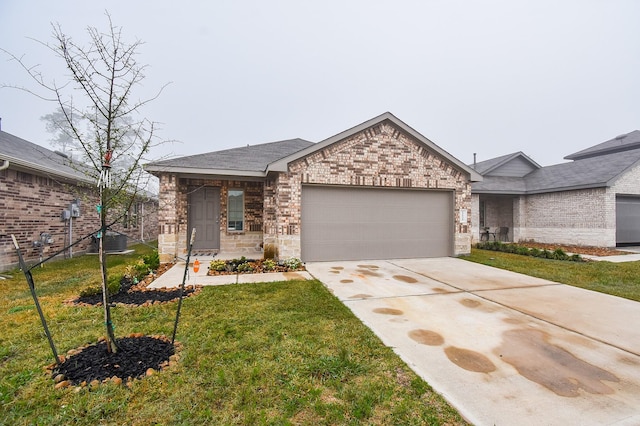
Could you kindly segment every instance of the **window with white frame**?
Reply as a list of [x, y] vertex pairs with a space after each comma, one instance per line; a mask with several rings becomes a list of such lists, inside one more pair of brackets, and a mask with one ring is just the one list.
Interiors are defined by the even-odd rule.
[[244, 231], [244, 191], [240, 189], [232, 189], [228, 191], [227, 216], [227, 229], [230, 231]]

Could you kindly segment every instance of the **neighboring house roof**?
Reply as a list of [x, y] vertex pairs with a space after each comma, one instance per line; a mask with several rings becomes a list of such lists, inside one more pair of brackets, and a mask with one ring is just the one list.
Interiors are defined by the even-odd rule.
[[213, 175], [248, 176], [264, 176], [270, 163], [292, 154], [315, 144], [300, 138], [280, 141], [224, 150], [154, 162], [145, 165], [145, 169], [151, 173], [166, 172]]
[[11, 166], [17, 166], [23, 169], [36, 171], [49, 176], [85, 182], [92, 182], [94, 181], [72, 166], [73, 162], [67, 157], [58, 153], [0, 130], [0, 161], [8, 160]]
[[635, 131], [620, 135], [610, 140], [575, 153], [569, 155], [563, 158], [570, 160], [575, 160], [602, 155], [608, 153], [621, 152], [640, 148], [640, 130], [633, 130]]
[[482, 181], [482, 176], [474, 170], [431, 141], [389, 112], [386, 112], [382, 114], [356, 126], [313, 145], [303, 150], [281, 159], [269, 165], [269, 171], [286, 171], [288, 164], [325, 148], [332, 144], [339, 142], [368, 128], [387, 121], [425, 145], [431, 150], [435, 152], [460, 169], [470, 175], [472, 181]]
[[[515, 153], [509, 154], [480, 162], [470, 166], [474, 169], [474, 170], [483, 175], [489, 175], [501, 168], [515, 161], [519, 161], [528, 165], [527, 172], [534, 170], [542, 167], [526, 155], [520, 151]], [[519, 176], [517, 175], [513, 177]]]
[[[631, 133], [627, 145], [635, 145], [635, 149], [628, 146], [622, 150], [620, 144], [613, 144], [609, 141], [571, 155], [574, 161], [545, 167], [541, 167], [522, 177], [491, 176], [491, 172], [485, 173], [483, 182], [473, 184], [471, 192], [478, 193], [507, 194], [531, 194], [611, 186], [616, 180], [628, 170], [640, 162], [640, 143], [636, 143], [636, 137], [640, 138], [640, 132], [636, 131]], [[515, 158], [513, 154], [486, 161], [488, 164], [503, 163], [506, 158], [511, 159]], [[484, 170], [490, 169], [483, 165]]]

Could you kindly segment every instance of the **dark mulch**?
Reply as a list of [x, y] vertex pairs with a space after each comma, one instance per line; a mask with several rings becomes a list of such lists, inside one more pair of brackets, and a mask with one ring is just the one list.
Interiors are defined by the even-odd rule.
[[149, 369], [158, 370], [169, 363], [170, 358], [175, 352], [174, 346], [169, 340], [148, 336], [141, 336], [137, 337], [126, 337], [115, 340], [120, 349], [115, 353], [108, 353], [106, 342], [102, 341], [84, 348], [77, 353], [68, 357], [61, 365], [52, 370], [53, 376], [58, 377], [58, 381], [62, 380], [67, 381], [74, 385], [89, 384], [95, 380], [102, 382], [115, 376], [123, 380], [134, 379], [144, 377]]
[[[139, 306], [170, 302], [176, 300], [180, 297], [181, 288], [174, 288], [148, 289], [147, 286], [170, 268], [173, 264], [164, 264], [157, 270], [155, 275], [150, 275], [135, 285], [131, 280], [123, 277], [121, 281], [121, 287], [119, 292], [108, 297], [111, 304], [123, 304], [133, 306]], [[66, 302], [70, 304], [91, 305], [102, 305], [102, 293], [90, 295], [83, 295]], [[188, 297], [196, 294], [201, 290], [201, 286], [185, 286], [183, 294], [183, 297]]]
[[[180, 289], [149, 289], [131, 288], [110, 296], [110, 302], [138, 306], [148, 304], [168, 302], [178, 299], [180, 296]], [[102, 305], [102, 294], [88, 296], [80, 296], [71, 302], [77, 304], [96, 305]], [[185, 287], [183, 297], [187, 297], [192, 295], [199, 289], [192, 286]]]

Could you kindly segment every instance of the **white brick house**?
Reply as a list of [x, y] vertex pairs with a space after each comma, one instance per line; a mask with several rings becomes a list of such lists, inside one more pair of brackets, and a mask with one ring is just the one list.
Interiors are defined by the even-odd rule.
[[263, 248], [276, 251], [280, 258], [298, 257], [303, 260], [374, 259], [456, 255], [469, 253], [471, 245], [471, 182], [483, 179], [480, 175], [390, 113], [386, 113], [318, 143], [295, 139], [190, 156], [148, 164], [145, 169], [160, 178], [159, 247], [161, 261], [167, 262], [186, 254], [188, 236], [193, 228], [197, 229], [194, 249], [200, 253], [243, 252], [255, 257]]
[[541, 167], [524, 154], [520, 152], [477, 163], [474, 167], [485, 179], [472, 185], [473, 221], [474, 240], [478, 240], [486, 227], [509, 227], [507, 239], [511, 241], [532, 241], [610, 247], [640, 243], [640, 131], [637, 130], [565, 157], [569, 162], [546, 167]]

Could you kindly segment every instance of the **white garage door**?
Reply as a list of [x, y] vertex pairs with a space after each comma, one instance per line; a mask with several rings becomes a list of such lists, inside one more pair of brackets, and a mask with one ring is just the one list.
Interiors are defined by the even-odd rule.
[[640, 197], [622, 196], [618, 196], [616, 199], [616, 243], [619, 245], [632, 244], [636, 244], [640, 243]]
[[319, 186], [302, 186], [302, 213], [301, 242], [302, 260], [308, 261], [353, 260], [407, 258], [451, 256], [453, 249], [453, 192], [447, 191], [335, 187]]

